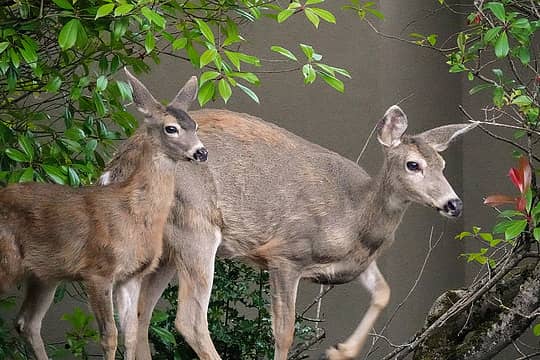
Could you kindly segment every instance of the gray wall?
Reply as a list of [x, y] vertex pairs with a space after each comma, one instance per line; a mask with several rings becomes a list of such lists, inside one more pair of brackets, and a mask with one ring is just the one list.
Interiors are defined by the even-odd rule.
[[[261, 99], [261, 105], [257, 105], [240, 93], [236, 94], [226, 108], [256, 115], [286, 128], [314, 142], [334, 150], [351, 160], [356, 158], [373, 126], [389, 106], [412, 94], [401, 106], [408, 115], [411, 133], [444, 124], [463, 121], [456, 107], [462, 103], [468, 108], [476, 107], [466, 94], [469, 84], [459, 76], [450, 74], [440, 54], [376, 35], [352, 13], [339, 10], [344, 1], [336, 1], [330, 6], [338, 18], [338, 25], [322, 23], [318, 32], [304, 19], [295, 19], [281, 26], [259, 24], [247, 30], [251, 42], [243, 48], [266, 58], [277, 58], [268, 48], [276, 44], [292, 49], [301, 41], [324, 53], [327, 63], [348, 69], [354, 79], [346, 81], [346, 94], [340, 94], [325, 85], [304, 86], [299, 73], [260, 75], [263, 84], [256, 91]], [[407, 213], [394, 244], [378, 262], [392, 289], [392, 301], [376, 328], [381, 326], [395, 307], [406, 295], [417, 277], [427, 251], [429, 235], [432, 227], [436, 238], [444, 231], [443, 239], [433, 252], [417, 288], [392, 322], [387, 334], [396, 344], [404, 341], [420, 327], [433, 300], [446, 289], [464, 286], [475, 270], [458, 257], [466, 250], [476, 248], [454, 240], [455, 234], [475, 224], [491, 228], [490, 210], [482, 205], [482, 197], [493, 191], [493, 184], [488, 178], [500, 179], [505, 191], [505, 172], [512, 162], [509, 149], [493, 142], [485, 136], [474, 136], [457, 143], [444, 153], [447, 163], [446, 174], [458, 194], [462, 194], [465, 204], [465, 215], [458, 221], [445, 221], [432, 210], [413, 205]], [[445, 40], [464, 20], [447, 12], [433, 17], [429, 10], [436, 7], [437, 1], [408, 0], [410, 1], [381, 1], [381, 9], [388, 19], [379, 25], [384, 33], [405, 35], [411, 32], [438, 33]], [[369, 301], [367, 293], [356, 283], [337, 287], [325, 300], [323, 307], [327, 337], [313, 358], [327, 347], [345, 338], [358, 324]], [[143, 80], [159, 99], [170, 99], [193, 72], [192, 66], [168, 59]], [[370, 174], [375, 174], [381, 164], [382, 153], [376, 140], [372, 139], [360, 163]], [[298, 308], [309, 303], [319, 288], [313, 284], [302, 283]], [[56, 320], [64, 310], [57, 306], [49, 313], [45, 333], [50, 338], [58, 326]], [[221, 101], [208, 107], [224, 107]], [[413, 19], [418, 21], [406, 28]]]

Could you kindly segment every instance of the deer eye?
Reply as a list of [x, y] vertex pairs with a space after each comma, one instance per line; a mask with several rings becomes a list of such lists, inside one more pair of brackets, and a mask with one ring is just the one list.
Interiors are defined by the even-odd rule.
[[165, 126], [165, 128], [164, 128], [166, 133], [169, 134], [175, 134], [179, 132], [177, 127], [173, 126], [168, 125], [170, 126]]
[[409, 171], [415, 172], [420, 171], [420, 167], [418, 163], [413, 161], [410, 161], [406, 163], [406, 166]]

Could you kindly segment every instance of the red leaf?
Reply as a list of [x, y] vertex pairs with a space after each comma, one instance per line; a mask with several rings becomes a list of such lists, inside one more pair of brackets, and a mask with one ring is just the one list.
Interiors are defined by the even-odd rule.
[[525, 156], [521, 156], [520, 159], [519, 164], [519, 168], [523, 185], [523, 188], [522, 193], [526, 193], [529, 188], [531, 183], [531, 175], [532, 177], [530, 164], [528, 160]]
[[512, 168], [511, 168], [509, 172], [509, 176], [512, 182], [519, 190], [519, 191], [523, 193], [523, 181], [521, 177], [521, 175], [518, 169]]
[[518, 201], [518, 198], [513, 197], [505, 195], [501, 195], [499, 194], [497, 195], [491, 195], [485, 198], [484, 203], [486, 205], [494, 207], [497, 206], [504, 204], [516, 204], [516, 201]]
[[526, 212], [526, 203], [525, 198], [521, 197], [516, 199], [516, 209], [521, 212]]

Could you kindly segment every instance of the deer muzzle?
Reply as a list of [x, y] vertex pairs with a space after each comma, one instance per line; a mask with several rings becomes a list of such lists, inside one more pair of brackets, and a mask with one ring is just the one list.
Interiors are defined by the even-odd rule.
[[458, 198], [453, 198], [455, 199], [450, 199], [443, 207], [443, 208], [438, 210], [445, 216], [453, 218], [458, 217], [461, 215], [463, 207], [463, 202]]
[[201, 162], [203, 162], [207, 161], [208, 157], [208, 152], [206, 148], [203, 147], [196, 150], [193, 155], [194, 160]]

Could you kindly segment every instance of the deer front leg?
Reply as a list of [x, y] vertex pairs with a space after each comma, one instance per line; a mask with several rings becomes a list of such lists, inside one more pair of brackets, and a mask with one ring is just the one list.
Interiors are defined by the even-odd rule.
[[116, 289], [116, 301], [119, 320], [120, 330], [124, 337], [125, 355], [125, 360], [135, 360], [136, 352], [135, 353], [138, 329], [138, 318], [137, 313], [139, 297], [142, 279], [139, 277], [135, 277], [119, 285]]
[[289, 350], [292, 345], [294, 339], [295, 311], [296, 296], [300, 277], [299, 273], [290, 269], [286, 266], [274, 266], [274, 270], [270, 270], [270, 274], [272, 321], [272, 327], [275, 340], [275, 347], [274, 360], [286, 360]]
[[371, 304], [359, 325], [350, 337], [345, 342], [338, 345], [327, 350], [325, 358], [331, 360], [348, 360], [353, 359], [359, 355], [360, 351], [368, 336], [370, 330], [373, 326], [376, 320], [382, 311], [388, 304], [390, 297], [390, 289], [383, 276], [380, 272], [375, 262], [372, 262], [365, 271], [361, 274], [359, 278], [362, 284], [371, 294]]
[[30, 345], [37, 360], [47, 360], [48, 358], [44, 344], [40, 334], [42, 321], [53, 300], [57, 282], [43, 282], [31, 275], [26, 282], [26, 292], [22, 306], [16, 320], [16, 329], [26, 340]]
[[138, 304], [138, 326], [137, 333], [136, 356], [136, 360], [151, 360], [151, 352], [148, 337], [148, 333], [153, 310], [166, 287], [173, 277], [176, 272], [176, 268], [174, 262], [168, 259], [162, 259], [162, 261], [157, 269], [153, 272], [144, 277], [142, 284]]
[[88, 295], [88, 300], [97, 322], [100, 334], [100, 341], [104, 355], [104, 359], [109, 360], [114, 360], [117, 346], [117, 330], [114, 319], [112, 294], [113, 290], [112, 279], [106, 278], [93, 278], [95, 279], [86, 280], [85, 283]]
[[217, 235], [209, 237], [198, 235], [191, 236], [182, 236], [182, 247], [180, 251], [176, 251], [177, 256], [176, 261], [178, 272], [179, 282], [178, 305], [175, 323], [176, 328], [183, 336], [201, 360], [221, 360], [211, 339], [208, 328], [207, 314], [213, 281], [215, 256], [221, 237]]

